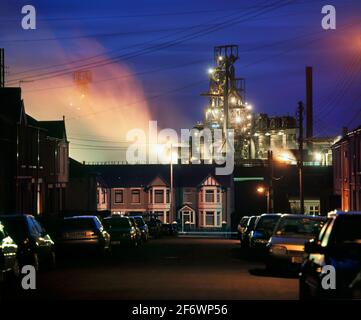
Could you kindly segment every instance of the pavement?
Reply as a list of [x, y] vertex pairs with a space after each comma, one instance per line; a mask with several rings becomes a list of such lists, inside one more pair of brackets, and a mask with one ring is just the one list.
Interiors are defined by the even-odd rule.
[[298, 285], [297, 278], [293, 275], [269, 275], [264, 269], [263, 263], [256, 258], [250, 258], [241, 251], [238, 241], [225, 239], [186, 238], [169, 237], [151, 240], [142, 247], [133, 249], [122, 248], [110, 255], [100, 256], [80, 252], [72, 256], [66, 256], [58, 259], [58, 265], [56, 270], [37, 273], [37, 290], [22, 290], [19, 284], [2, 295], [4, 299], [49, 300], [89, 300], [103, 300], [198, 299], [205, 300], [232, 299], [298, 299]]

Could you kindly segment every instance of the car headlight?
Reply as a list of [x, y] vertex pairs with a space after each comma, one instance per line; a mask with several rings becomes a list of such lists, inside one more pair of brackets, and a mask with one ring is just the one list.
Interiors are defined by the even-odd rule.
[[287, 253], [287, 248], [283, 246], [279, 245], [272, 245], [270, 249], [270, 253], [272, 253], [276, 255], [286, 255]]

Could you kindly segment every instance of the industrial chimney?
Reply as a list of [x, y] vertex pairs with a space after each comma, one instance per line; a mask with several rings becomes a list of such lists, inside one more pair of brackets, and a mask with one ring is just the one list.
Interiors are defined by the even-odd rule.
[[4, 49], [2, 48], [0, 48], [0, 88], [6, 87], [5, 86], [5, 64], [4, 59], [5, 61], [5, 56]]
[[312, 71], [312, 67], [308, 66], [306, 66], [306, 139], [311, 139], [313, 136], [313, 83], [312, 76], [313, 78]]

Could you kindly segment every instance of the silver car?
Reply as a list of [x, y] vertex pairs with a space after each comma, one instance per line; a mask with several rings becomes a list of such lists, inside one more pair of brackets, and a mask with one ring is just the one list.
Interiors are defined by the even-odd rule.
[[268, 256], [266, 260], [266, 269], [274, 269], [281, 266], [296, 267], [300, 266], [302, 264], [304, 257], [304, 246], [306, 242], [313, 238], [317, 237], [324, 223], [327, 221], [327, 217], [305, 215], [286, 214], [282, 215], [275, 228], [268, 244]]

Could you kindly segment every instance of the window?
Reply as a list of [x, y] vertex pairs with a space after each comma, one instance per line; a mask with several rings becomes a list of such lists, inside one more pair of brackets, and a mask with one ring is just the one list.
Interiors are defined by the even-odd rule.
[[217, 211], [216, 218], [216, 225], [219, 226], [221, 225], [221, 212]]
[[220, 203], [221, 202], [220, 191], [221, 190], [217, 190], [217, 203]]
[[320, 213], [320, 209], [318, 205], [311, 205], [309, 208], [309, 214], [314, 215], [319, 215]]
[[105, 204], [106, 202], [106, 191], [104, 188], [103, 190], [102, 194], [103, 192], [102, 203]]
[[214, 190], [206, 190], [205, 193], [205, 202], [210, 203], [214, 203]]
[[214, 226], [214, 221], [215, 215], [214, 211], [206, 211], [205, 216], [205, 225], [208, 226]]
[[97, 200], [97, 204], [101, 203], [99, 201], [100, 196], [99, 195], [99, 189], [97, 189], [97, 194], [96, 192]]
[[115, 203], [123, 203], [124, 199], [123, 198], [123, 190], [116, 190], [115, 193]]
[[155, 203], [164, 203], [164, 191], [162, 190], [155, 190]]
[[190, 224], [194, 224], [194, 212], [187, 210], [183, 211], [182, 210], [183, 224], [186, 224], [188, 221]]
[[192, 201], [192, 192], [188, 190], [185, 190], [183, 196], [183, 202], [186, 203], [191, 203]]
[[140, 203], [140, 190], [132, 190], [131, 193], [131, 202], [134, 203]]
[[166, 197], [166, 202], [169, 203], [170, 203], [170, 192], [171, 191], [167, 190]]

